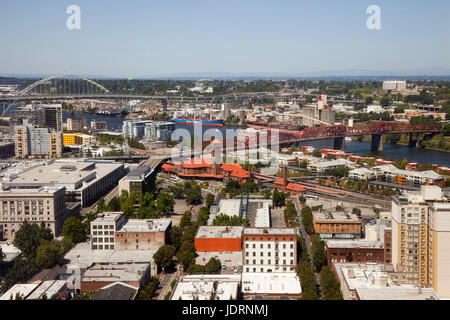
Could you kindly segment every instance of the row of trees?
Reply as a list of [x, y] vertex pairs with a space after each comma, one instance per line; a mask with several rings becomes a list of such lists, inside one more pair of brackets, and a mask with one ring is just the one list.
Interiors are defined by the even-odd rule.
[[284, 211], [285, 222], [288, 223], [290, 222], [292, 224], [295, 220], [297, 216], [297, 211], [292, 201], [288, 201], [286, 207], [286, 208]]
[[307, 233], [310, 235], [314, 234], [315, 232], [314, 226], [313, 223], [312, 209], [308, 206], [302, 208], [301, 213], [303, 224]]
[[243, 219], [238, 216], [230, 216], [226, 214], [222, 213], [215, 217], [212, 223], [215, 226], [241, 226], [250, 227], [250, 224], [249, 219], [245, 218]]
[[227, 183], [225, 187], [225, 192], [230, 196], [228, 197], [233, 198], [237, 196], [237, 195], [251, 193], [257, 192], [259, 190], [257, 185], [252, 178], [248, 178], [245, 183], [240, 183], [236, 181], [232, 180]]
[[314, 272], [308, 255], [306, 244], [304, 239], [298, 236], [297, 241], [299, 255], [299, 259], [298, 263], [296, 267], [296, 271], [299, 277], [302, 288], [302, 300], [318, 300], [318, 295]]
[[340, 285], [331, 269], [327, 265], [327, 261], [324, 241], [320, 239], [319, 235], [315, 234], [312, 219], [312, 210], [309, 206], [302, 209], [302, 215], [303, 223], [307, 232], [310, 236], [311, 244], [311, 255], [312, 265], [310, 262], [306, 249], [306, 244], [304, 239], [300, 239], [300, 252], [301, 252], [299, 264], [297, 266], [297, 272], [299, 275], [302, 285], [303, 299], [313, 300], [318, 299], [314, 271], [319, 272], [321, 289], [323, 296], [326, 300], [342, 300], [343, 298], [340, 289]]
[[136, 200], [135, 194], [131, 191], [130, 195], [126, 190], [122, 190], [121, 196], [112, 198], [110, 202], [106, 205], [103, 199], [99, 200], [98, 205], [97, 213], [105, 212], [112, 211], [110, 212], [120, 211], [124, 212], [127, 218], [150, 219], [154, 219], [158, 218], [162, 215], [168, 215], [174, 212], [174, 203], [175, 205], [174, 197], [171, 193], [163, 192], [158, 192], [156, 199], [153, 193], [146, 192], [142, 197], [136, 210], [135, 206]]

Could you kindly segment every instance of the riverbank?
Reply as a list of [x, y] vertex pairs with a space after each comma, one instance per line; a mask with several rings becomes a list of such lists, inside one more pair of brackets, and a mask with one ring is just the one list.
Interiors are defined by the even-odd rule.
[[[443, 149], [430, 147], [422, 146], [418, 149], [430, 150], [443, 152], [450, 153], [450, 150]], [[401, 140], [395, 143], [387, 143], [383, 141], [385, 143], [390, 145], [409, 146], [409, 143], [404, 140]], [[362, 139], [358, 139], [352, 138], [352, 141], [365, 142], [369, 143], [371, 142], [371, 138], [369, 137], [365, 137]], [[450, 146], [450, 144], [447, 143], [448, 146]]]

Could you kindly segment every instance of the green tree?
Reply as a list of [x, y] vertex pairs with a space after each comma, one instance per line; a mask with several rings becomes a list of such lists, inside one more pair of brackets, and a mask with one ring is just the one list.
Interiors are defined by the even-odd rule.
[[380, 104], [383, 108], [389, 106], [391, 102], [391, 100], [387, 97], [382, 97], [380, 100]]
[[210, 212], [208, 208], [206, 207], [202, 207], [199, 211], [198, 215], [197, 220], [198, 225], [206, 225], [209, 218]]
[[306, 203], [307, 199], [307, 198], [302, 195], [300, 195], [299, 198], [300, 203], [303, 205]]
[[205, 202], [207, 208], [210, 209], [211, 207], [214, 203], [215, 199], [214, 200], [214, 195], [210, 194], [209, 193], [206, 197]]
[[169, 235], [169, 239], [170, 239], [169, 243], [176, 248], [177, 251], [181, 245], [182, 232], [181, 228], [177, 226], [173, 226], [170, 231]]
[[279, 192], [276, 188], [273, 193], [272, 199], [274, 206], [276, 206], [280, 207], [285, 205], [286, 197], [287, 197], [286, 193], [283, 192]]
[[167, 215], [173, 213], [174, 209], [174, 204], [175, 204], [174, 200], [173, 195], [172, 195], [168, 193], [160, 192], [157, 197], [157, 201], [156, 202], [157, 206], [156, 206], [158, 214]]
[[24, 282], [30, 279], [38, 270], [34, 264], [34, 260], [30, 261], [26, 260], [24, 257], [20, 257], [15, 260], [13, 265], [7, 272], [4, 279], [4, 284], [2, 287], [2, 291], [5, 292], [15, 284], [20, 282]]
[[47, 241], [52, 240], [53, 236], [46, 231], [45, 230], [45, 226], [41, 226], [39, 227], [35, 224], [30, 224], [26, 219], [20, 228], [16, 233], [13, 243], [15, 246], [21, 250], [25, 258], [29, 261], [33, 260], [36, 256], [36, 252], [37, 248], [43, 241]]
[[79, 219], [75, 217], [71, 217], [64, 221], [64, 222], [62, 230], [63, 237], [73, 244], [76, 244], [84, 241], [86, 237], [86, 232], [85, 228], [80, 219]]
[[136, 299], [139, 300], [152, 300], [153, 297], [160, 283], [158, 278], [154, 277], [152, 277], [148, 284], [139, 292]]
[[154, 261], [158, 266], [158, 267], [162, 268], [166, 271], [172, 270], [174, 264], [174, 260], [173, 259], [175, 255], [176, 251], [176, 248], [172, 245], [164, 245], [159, 248], [156, 252], [153, 257]]
[[124, 212], [125, 216], [128, 218], [132, 217], [135, 211], [135, 209], [134, 205], [136, 201], [135, 199], [135, 195], [132, 191], [125, 201], [121, 201], [121, 206], [120, 211]]
[[183, 265], [185, 270], [187, 270], [190, 265], [195, 264], [195, 259], [196, 255], [195, 250], [193, 243], [193, 242], [188, 241], [184, 241], [181, 245], [181, 246], [176, 256], [177, 256], [179, 262]]
[[196, 264], [192, 264], [186, 269], [186, 273], [191, 274], [204, 274], [205, 272], [205, 268], [203, 266]]
[[317, 291], [315, 277], [312, 267], [307, 260], [303, 260], [296, 267], [296, 271], [299, 276], [302, 289], [302, 300], [318, 300], [318, 296]]
[[302, 220], [303, 224], [305, 227], [306, 232], [311, 235], [312, 233], [313, 235], [315, 231], [313, 223], [312, 209], [311, 208], [307, 206], [308, 207], [304, 207], [301, 211]]
[[340, 285], [336, 278], [334, 274], [328, 266], [325, 266], [321, 269], [320, 274], [320, 280], [322, 292], [326, 300], [343, 300], [342, 294], [340, 289]]
[[187, 190], [185, 188], [186, 199], [186, 203], [189, 205], [197, 205], [202, 203], [202, 200], [201, 187], [196, 184], [192, 184]]
[[325, 248], [325, 243], [316, 235], [315, 235], [311, 237], [312, 245], [311, 252], [313, 265], [314, 265], [317, 271], [321, 270], [322, 266], [326, 265], [327, 261], [326, 259]]
[[205, 267], [206, 274], [207, 273], [220, 273], [222, 264], [220, 260], [213, 257], [208, 261], [208, 262]]
[[64, 262], [64, 249], [61, 244], [61, 242], [56, 240], [50, 241], [45, 241], [37, 248], [36, 257], [36, 265], [41, 269], [49, 269], [54, 267], [57, 265], [62, 265]]
[[449, 123], [445, 125], [442, 129], [441, 133], [445, 136], [450, 136], [450, 123]]
[[113, 212], [121, 211], [120, 210], [120, 199], [117, 197], [113, 197], [110, 201], [107, 206], [108, 207], [108, 211]]
[[358, 216], [359, 217], [361, 217], [361, 209], [360, 209], [356, 207], [352, 209], [352, 213]]
[[185, 211], [187, 212], [184, 212], [181, 218], [179, 226], [181, 227], [179, 228], [185, 229], [183, 228], [191, 224], [192, 215], [190, 211]]

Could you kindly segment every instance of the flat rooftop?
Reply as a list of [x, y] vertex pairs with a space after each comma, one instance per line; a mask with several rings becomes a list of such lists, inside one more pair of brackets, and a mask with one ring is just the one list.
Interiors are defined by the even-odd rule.
[[98, 214], [95, 220], [91, 221], [94, 223], [115, 222], [114, 223], [118, 220], [123, 216], [123, 212], [104, 212]]
[[377, 248], [381, 249], [385, 248], [383, 242], [377, 241], [373, 241], [356, 239], [354, 240], [325, 240], [326, 244], [328, 248], [353, 248], [372, 249]]
[[212, 258], [219, 259], [221, 263], [229, 266], [234, 265], [235, 267], [238, 266], [242, 266], [243, 263], [242, 258], [242, 251], [236, 251], [232, 252], [197, 252], [196, 263], [198, 264], [205, 265]]
[[153, 256], [156, 251], [146, 250], [122, 250], [118, 251], [112, 250], [91, 250], [89, 241], [78, 244], [67, 253], [64, 258], [68, 268], [87, 268], [96, 262], [113, 263], [153, 263]]
[[300, 295], [302, 292], [300, 281], [296, 273], [254, 273], [244, 272], [242, 275], [242, 285], [241, 289], [243, 294], [284, 295]]
[[173, 221], [170, 219], [130, 219], [119, 228], [116, 232], [162, 232], [166, 231]]
[[314, 218], [317, 222], [360, 222], [360, 221], [359, 217], [355, 214], [351, 213], [339, 212], [326, 212], [323, 211], [319, 212], [313, 212]]
[[196, 238], [241, 238], [244, 227], [240, 226], [200, 226], [197, 233]]
[[194, 300], [194, 298], [200, 300], [210, 300], [214, 290], [214, 285], [218, 286], [214, 298], [220, 300], [229, 300], [231, 297], [236, 300], [241, 277], [240, 275], [188, 275], [181, 278], [176, 285], [172, 296], [172, 300], [177, 300], [181, 297], [182, 300]]
[[218, 214], [223, 213], [229, 216], [238, 216], [239, 214], [240, 205], [241, 201], [240, 199], [224, 199], [220, 200], [219, 205]]
[[6, 186], [12, 186], [16, 185], [21, 186], [65, 186], [68, 191], [82, 189], [88, 186], [106, 176], [111, 172], [124, 165], [120, 163], [108, 162], [93, 162], [81, 160], [58, 160], [33, 167], [28, 170], [11, 175], [8, 180], [3, 182]]
[[360, 300], [438, 300], [440, 299], [436, 294], [432, 288], [420, 288], [412, 286], [399, 286], [397, 287], [375, 288], [357, 288], [356, 290]]
[[336, 270], [341, 282], [345, 282], [349, 290], [354, 290], [358, 288], [388, 287], [392, 287], [396, 286], [388, 274], [385, 270], [383, 264], [334, 264]]
[[295, 235], [297, 234], [295, 229], [293, 228], [245, 228], [244, 231], [244, 235], [260, 235], [264, 234], [279, 235]]
[[138, 167], [135, 167], [126, 175], [126, 179], [129, 180], [142, 180], [152, 172], [152, 168], [148, 166], [136, 166]]
[[126, 263], [120, 264], [110, 263], [94, 264], [86, 270], [82, 276], [82, 282], [111, 281], [124, 281], [122, 282], [140, 281], [146, 270], [150, 268], [150, 263]]
[[5, 189], [1, 188], [0, 189], [0, 197], [1, 195], [5, 195], [16, 194], [22, 196], [28, 196], [26, 195], [35, 196], [39, 195], [41, 196], [45, 194], [49, 195], [53, 195], [62, 189], [64, 188], [62, 187], [39, 187], [31, 189], [20, 189], [12, 187], [6, 187]]

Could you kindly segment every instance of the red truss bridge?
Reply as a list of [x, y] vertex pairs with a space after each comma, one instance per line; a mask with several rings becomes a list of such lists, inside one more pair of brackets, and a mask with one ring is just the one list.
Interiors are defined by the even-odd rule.
[[423, 125], [411, 125], [407, 123], [389, 122], [374, 122], [370, 124], [356, 127], [349, 127], [342, 125], [327, 125], [308, 128], [301, 130], [287, 129], [289, 125], [269, 123], [259, 121], [246, 125], [251, 128], [266, 130], [270, 132], [273, 130], [278, 130], [279, 138], [279, 145], [308, 141], [330, 139], [334, 139], [334, 149], [343, 150], [345, 137], [372, 135], [372, 151], [382, 151], [383, 146], [382, 141], [382, 136], [386, 134], [410, 134], [410, 146], [418, 144], [420, 138], [419, 135], [423, 133], [427, 134], [424, 139], [429, 138], [441, 131], [437, 126]]

